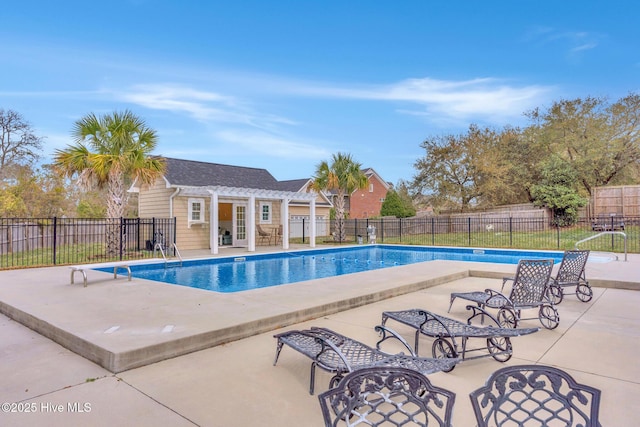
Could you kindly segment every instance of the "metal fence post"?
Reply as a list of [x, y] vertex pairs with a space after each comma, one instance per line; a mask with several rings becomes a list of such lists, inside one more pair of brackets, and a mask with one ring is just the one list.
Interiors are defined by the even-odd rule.
[[[356, 240], [357, 243], [358, 224], [358, 220], [356, 217], [354, 220], [354, 237]], [[367, 220], [368, 222], [368, 219]]]
[[138, 252], [141, 248], [141, 220], [139, 216], [137, 219], [136, 233], [136, 237], [137, 245], [136, 249]]
[[468, 217], [468, 236], [468, 245], [471, 246], [471, 217]]
[[53, 265], [57, 264], [56, 252], [57, 254], [57, 217], [53, 216], [53, 238], [52, 257]]
[[513, 247], [513, 217], [510, 216], [509, 219], [509, 239], [510, 243], [509, 246], [512, 247]]
[[435, 222], [434, 224], [435, 218], [432, 217], [431, 220], [431, 228], [432, 242], [432, 246], [435, 246]]
[[120, 216], [119, 236], [119, 259], [122, 260], [123, 258], [123, 238], [124, 222], [124, 218]]
[[152, 219], [152, 232], [151, 236], [152, 250], [155, 251], [156, 237], [156, 219], [154, 216]]
[[[611, 234], [611, 250], [613, 251], [615, 247], [615, 239], [614, 241], [615, 235], [613, 234]], [[611, 221], [611, 227], [610, 229], [612, 232], [615, 231], [615, 227], [614, 218], [613, 216], [610, 217]]]

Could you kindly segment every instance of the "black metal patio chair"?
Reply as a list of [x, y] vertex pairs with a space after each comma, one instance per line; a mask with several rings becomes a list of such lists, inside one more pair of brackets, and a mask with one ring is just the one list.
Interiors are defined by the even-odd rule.
[[388, 328], [378, 325], [375, 330], [382, 334], [381, 342], [388, 339], [387, 333], [397, 335], [394, 337], [401, 342], [408, 351], [409, 355], [401, 353], [393, 355], [382, 351], [328, 329], [316, 327], [305, 330], [294, 330], [275, 335], [277, 342], [276, 354], [274, 362], [275, 367], [283, 346], [287, 345], [306, 356], [312, 360], [311, 366], [309, 394], [313, 394], [315, 385], [315, 370], [316, 366], [335, 375], [330, 380], [329, 388], [334, 387], [345, 374], [360, 369], [375, 366], [398, 367], [406, 367], [417, 371], [425, 375], [441, 371], [449, 371], [460, 359], [438, 359], [417, 357], [403, 338]]
[[429, 426], [450, 427], [455, 396], [453, 392], [432, 385], [425, 376], [416, 371], [400, 367], [372, 367], [358, 370], [346, 375], [337, 386], [318, 395], [326, 427], [367, 425], [373, 427], [380, 426]]
[[[415, 329], [414, 344], [414, 354], [419, 354], [419, 341], [420, 335], [435, 338], [432, 345], [432, 357], [437, 358], [460, 358], [464, 361], [484, 357], [491, 357], [500, 362], [506, 362], [512, 357], [513, 351], [511, 338], [537, 332], [540, 328], [501, 328], [497, 319], [480, 307], [470, 305], [466, 307], [473, 312], [468, 319], [466, 323], [446, 317], [421, 309], [414, 309], [399, 311], [386, 311], [382, 313], [382, 326], [386, 325], [387, 321], [391, 319]], [[472, 325], [472, 320], [480, 316], [490, 318], [494, 323], [490, 326], [482, 326]], [[483, 341], [486, 346], [482, 347], [471, 348], [468, 344], [469, 338], [477, 338]], [[468, 353], [473, 353], [478, 355], [468, 357]]]
[[[553, 259], [544, 260], [520, 260], [509, 296], [491, 289], [487, 289], [483, 292], [478, 291], [461, 293], [451, 293], [449, 311], [455, 299], [460, 298], [474, 302], [480, 307], [499, 310], [496, 317], [501, 326], [516, 328], [521, 320], [528, 320], [533, 318], [522, 318], [522, 310], [529, 309], [538, 309], [538, 318], [543, 326], [548, 329], [555, 329], [559, 324], [559, 315], [549, 295], [550, 276], [553, 266]], [[504, 278], [503, 287], [505, 282], [512, 278]]]
[[540, 365], [521, 365], [501, 368], [490, 375], [484, 386], [470, 393], [470, 397], [478, 427], [517, 427], [522, 426], [541, 427], [545, 426], [582, 427], [600, 427], [599, 418], [600, 390], [590, 386], [577, 383], [569, 374], [558, 368]]
[[[564, 253], [558, 272], [554, 278], [552, 276], [549, 291], [554, 304], [559, 304], [562, 302], [564, 295], [575, 295], [581, 302], [589, 302], [593, 296], [593, 292], [586, 278], [585, 269], [590, 250], [567, 250]], [[569, 294], [565, 289], [575, 287], [575, 291]]]

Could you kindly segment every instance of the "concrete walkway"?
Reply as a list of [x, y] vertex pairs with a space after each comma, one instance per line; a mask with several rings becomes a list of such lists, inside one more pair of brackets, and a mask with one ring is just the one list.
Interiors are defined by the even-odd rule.
[[[445, 314], [451, 292], [500, 287], [502, 275], [514, 273], [516, 266], [436, 261], [413, 265], [232, 294], [221, 294], [139, 280], [113, 279], [111, 274], [90, 272], [88, 288], [69, 284], [69, 268], [61, 267], [0, 272], [0, 353], [0, 400], [19, 413], [0, 412], [0, 425], [31, 426], [158, 426], [322, 426], [317, 397], [308, 395], [310, 360], [285, 347], [277, 366], [273, 366], [276, 344], [272, 334], [288, 329], [320, 325], [373, 345], [378, 338], [372, 327], [380, 322], [381, 311], [419, 307]], [[569, 295], [558, 308], [562, 321], [557, 329], [514, 339], [514, 357], [506, 364], [543, 363], [566, 369], [579, 381], [602, 389], [601, 422], [608, 427], [636, 425], [635, 404], [640, 400], [640, 365], [635, 362], [640, 350], [640, 293], [632, 289], [640, 289], [640, 255], [629, 255], [629, 261], [588, 263], [587, 275], [594, 287], [594, 299], [585, 305]], [[434, 384], [456, 391], [455, 426], [474, 426], [468, 393], [483, 384], [488, 375], [503, 365], [488, 358], [464, 362], [451, 372], [431, 375]], [[450, 315], [463, 320], [467, 317], [463, 302], [455, 303]], [[316, 390], [326, 390], [329, 374], [318, 372]], [[523, 326], [540, 326], [533, 319]], [[397, 327], [408, 338], [410, 331]], [[428, 341], [420, 347], [428, 351]]]

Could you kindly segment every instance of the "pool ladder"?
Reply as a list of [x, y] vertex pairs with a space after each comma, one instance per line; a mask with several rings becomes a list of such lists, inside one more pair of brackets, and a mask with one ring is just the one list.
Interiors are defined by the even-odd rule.
[[[578, 245], [585, 242], [599, 237], [605, 235], [622, 235], [624, 239], [624, 252], [625, 256], [624, 261], [627, 262], [627, 237], [626, 233], [619, 231], [604, 231], [597, 234], [581, 240], [575, 243], [575, 248], [578, 249]], [[614, 253], [616, 260], [618, 260], [618, 256]]]
[[[156, 243], [154, 247], [154, 258], [155, 256], [156, 250], [157, 248], [160, 252], [165, 262], [165, 268], [166, 268], [168, 264], [168, 260], [166, 255], [162, 244], [158, 243]], [[182, 267], [182, 264], [183, 260], [179, 251], [176, 244], [172, 242], [172, 247], [174, 251], [174, 252], [180, 261], [180, 267]]]

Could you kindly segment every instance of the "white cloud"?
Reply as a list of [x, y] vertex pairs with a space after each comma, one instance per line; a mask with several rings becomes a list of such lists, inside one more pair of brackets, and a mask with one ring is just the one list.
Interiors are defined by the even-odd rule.
[[585, 43], [585, 44], [577, 46], [570, 50], [573, 52], [577, 52], [592, 49], [597, 47], [597, 44], [595, 43]]
[[536, 86], [512, 87], [493, 79], [479, 79], [456, 82], [435, 80], [426, 78], [405, 80], [390, 87], [388, 91], [388, 100], [402, 100], [424, 105], [429, 110], [437, 112], [441, 115], [459, 118], [478, 116], [511, 116], [522, 113], [537, 104], [549, 91], [548, 87]]
[[509, 85], [503, 80], [492, 78], [481, 78], [457, 81], [426, 78], [414, 78], [384, 85], [375, 85], [352, 87], [342, 87], [325, 84], [299, 83], [287, 85], [285, 90], [293, 94], [305, 96], [362, 100], [373, 100], [416, 104], [421, 107], [421, 111], [414, 111], [410, 108], [402, 108], [395, 111], [416, 115], [423, 115], [435, 121], [442, 121], [466, 119], [478, 117], [500, 119], [519, 116], [526, 111], [537, 106], [551, 94], [554, 88], [547, 86], [535, 85], [521, 86]]
[[602, 39], [602, 35], [581, 31], [559, 31], [553, 28], [547, 27], [536, 27], [528, 31], [525, 37], [526, 41], [545, 44], [559, 43], [564, 45], [570, 53], [574, 53], [594, 49], [598, 47], [600, 39]]
[[264, 114], [258, 113], [244, 103], [234, 97], [210, 91], [194, 89], [186, 85], [164, 84], [156, 84], [154, 85], [135, 85], [128, 91], [115, 94], [121, 100], [132, 103], [151, 109], [170, 111], [176, 113], [185, 113], [197, 120], [204, 123], [212, 122], [242, 124], [253, 127], [264, 129], [268, 129], [281, 124], [296, 124], [291, 120], [271, 114]]

